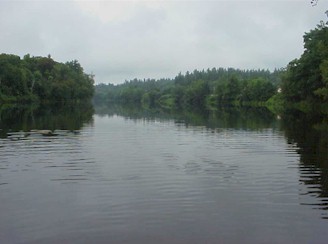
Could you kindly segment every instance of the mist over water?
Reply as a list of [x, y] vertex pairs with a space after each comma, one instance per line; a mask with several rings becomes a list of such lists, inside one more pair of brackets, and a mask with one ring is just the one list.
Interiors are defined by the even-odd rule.
[[[0, 124], [1, 133], [0, 144], [0, 243], [195, 243], [325, 243], [328, 236], [327, 208], [328, 200], [327, 174], [328, 170], [326, 123], [319, 119], [311, 119], [301, 114], [290, 114], [279, 119], [266, 110], [226, 108], [218, 111], [173, 111], [149, 110], [130, 108], [96, 108], [93, 115], [93, 109], [83, 106], [79, 109], [2, 110]], [[53, 129], [53, 136], [44, 136], [40, 130]]]

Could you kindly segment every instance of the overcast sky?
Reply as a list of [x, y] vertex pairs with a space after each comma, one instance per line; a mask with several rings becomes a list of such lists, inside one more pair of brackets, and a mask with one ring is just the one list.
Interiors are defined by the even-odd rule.
[[86, 72], [95, 74], [96, 83], [121, 83], [132, 78], [172, 78], [180, 72], [198, 70], [216, 67], [229, 67], [245, 69], [255, 69], [259, 68], [270, 69], [285, 67], [289, 61], [299, 57], [303, 51], [303, 34], [314, 28], [322, 20], [328, 21], [324, 12], [328, 9], [328, 0], [319, 0], [317, 6], [311, 6], [310, 0], [278, 1], [267, 0], [251, 1], [97, 1], [30, 1], [0, 0], [0, 53], [16, 54], [22, 57], [28, 53], [34, 56], [46, 56], [50, 54], [56, 61], [64, 62], [76, 59], [80, 62]]

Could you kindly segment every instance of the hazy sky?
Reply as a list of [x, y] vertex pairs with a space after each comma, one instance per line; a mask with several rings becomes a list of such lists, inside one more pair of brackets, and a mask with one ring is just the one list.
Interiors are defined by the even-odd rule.
[[172, 78], [180, 72], [192, 71], [216, 67], [229, 67], [245, 69], [267, 68], [271, 69], [285, 67], [288, 62], [300, 56], [303, 51], [303, 34], [316, 26], [321, 20], [328, 21], [324, 12], [328, 9], [328, 1], [320, 0], [315, 8], [311, 6], [310, 0], [278, 1], [263, 0], [251, 1], [137, 1], [30, 1], [0, 0], [0, 53], [11, 53], [22, 57], [29, 52], [33, 56], [46, 56], [50, 54], [57, 61], [64, 62], [77, 59], [88, 73], [94, 72], [97, 83], [121, 83], [132, 78]]

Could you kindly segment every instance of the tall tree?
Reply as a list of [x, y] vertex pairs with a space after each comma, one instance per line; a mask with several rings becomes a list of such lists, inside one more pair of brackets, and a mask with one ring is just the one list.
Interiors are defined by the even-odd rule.
[[323, 23], [304, 35], [304, 52], [299, 59], [290, 62], [287, 68], [287, 73], [282, 84], [283, 92], [284, 95], [287, 100], [295, 102], [303, 100], [313, 101], [320, 99], [324, 92], [323, 88], [327, 86], [326, 78], [327, 73], [328, 51], [328, 27]]

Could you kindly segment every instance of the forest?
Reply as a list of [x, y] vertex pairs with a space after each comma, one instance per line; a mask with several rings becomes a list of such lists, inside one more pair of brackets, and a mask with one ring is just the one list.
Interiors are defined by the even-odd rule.
[[21, 59], [19, 56], [10, 54], [0, 54], [0, 103], [65, 103], [73, 101], [91, 100], [94, 94], [94, 83], [93, 76], [84, 73], [83, 69], [77, 60], [65, 63], [55, 62], [49, 54], [48, 57], [32, 57], [28, 54]]
[[118, 85], [108, 84], [100, 84], [94, 86], [93, 75], [85, 74], [83, 69], [77, 60], [64, 63], [54, 61], [51, 57], [33, 57], [28, 54], [21, 58], [17, 55], [7, 54], [0, 54], [0, 103], [45, 103], [49, 102], [66, 103], [72, 101], [84, 101], [93, 99], [95, 104], [131, 104], [149, 107], [174, 108], [214, 108], [225, 105], [252, 106], [265, 106], [277, 111], [290, 107], [295, 107], [305, 111], [316, 110], [328, 115], [328, 26], [323, 22], [303, 36], [304, 42], [304, 52], [299, 58], [291, 61], [286, 67], [271, 71], [263, 69], [255, 70], [245, 70], [230, 68], [215, 68], [204, 70], [195, 70], [184, 74], [180, 73], [171, 79], [166, 78], [160, 79], [134, 79]]
[[328, 28], [326, 24], [321, 23], [314, 29], [304, 34], [304, 52], [300, 58], [291, 61], [285, 68], [277, 69], [273, 71], [265, 70], [243, 70], [231, 68], [214, 68], [200, 71], [196, 70], [183, 74], [179, 73], [174, 79], [161, 79], [157, 80], [153, 79], [134, 79], [118, 85], [108, 84], [100, 84], [95, 87], [94, 103], [100, 103], [111, 104], [115, 103], [122, 104], [139, 104], [145, 106], [159, 106], [164, 108], [191, 107], [204, 107], [213, 108], [224, 105], [230, 104], [244, 106], [267, 106], [274, 110], [279, 110], [289, 107], [294, 107], [303, 110], [310, 110], [314, 108], [328, 114]]
[[94, 99], [96, 103], [104, 102], [109, 103], [134, 104], [139, 104], [148, 106], [175, 107], [182, 107], [195, 106], [199, 107], [222, 104], [243, 103], [247, 103], [253, 101], [263, 102], [274, 95], [276, 88], [279, 83], [279, 77], [280, 71], [271, 72], [267, 70], [240, 70], [231, 68], [227, 69], [221, 68], [218, 69], [214, 68], [200, 71], [195, 70], [191, 73], [179, 74], [173, 79], [164, 79], [156, 80], [152, 79], [142, 80], [135, 79], [116, 86], [110, 84], [108, 85], [103, 84], [97, 85]]

